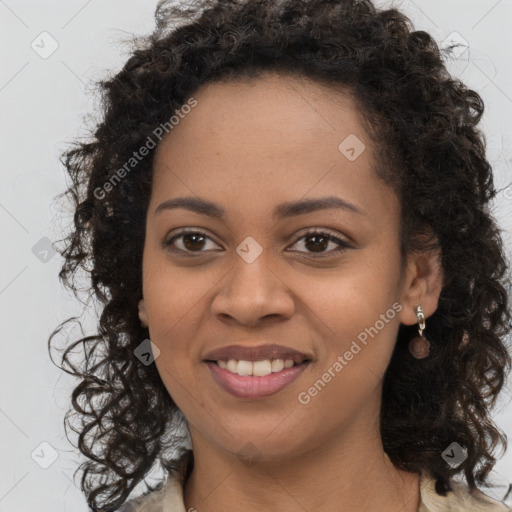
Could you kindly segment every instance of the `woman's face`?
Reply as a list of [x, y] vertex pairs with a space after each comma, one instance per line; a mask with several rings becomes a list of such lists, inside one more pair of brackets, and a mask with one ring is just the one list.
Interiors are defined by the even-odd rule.
[[[149, 325], [150, 338], [160, 351], [155, 363], [169, 393], [187, 418], [193, 442], [202, 440], [235, 454], [244, 454], [249, 444], [259, 457], [271, 459], [328, 445], [339, 433], [369, 424], [377, 428], [383, 375], [391, 357], [400, 323], [415, 324], [414, 302], [424, 289], [412, 263], [402, 270], [400, 263], [399, 204], [394, 192], [379, 179], [372, 168], [373, 149], [349, 97], [304, 80], [266, 75], [251, 84], [210, 84], [194, 94], [197, 104], [162, 141], [155, 156], [152, 194], [148, 210], [143, 261], [143, 300], [140, 304], [140, 319]], [[310, 360], [293, 370], [285, 368], [268, 376], [242, 376], [250, 363], [231, 363], [231, 371], [207, 362], [209, 352], [229, 346], [260, 347], [269, 343], [300, 352]], [[215, 210], [207, 206], [195, 208], [158, 206], [181, 197], [215, 204]], [[273, 354], [248, 353], [234, 358], [255, 361], [288, 358], [279, 351]], [[425, 298], [422, 302], [426, 315], [432, 314], [438, 301]], [[313, 201], [336, 197], [338, 204], [320, 208]], [[258, 372], [266, 373], [273, 367], [270, 363], [258, 363]], [[193, 233], [177, 236], [182, 229]], [[306, 234], [316, 228], [321, 234]]]

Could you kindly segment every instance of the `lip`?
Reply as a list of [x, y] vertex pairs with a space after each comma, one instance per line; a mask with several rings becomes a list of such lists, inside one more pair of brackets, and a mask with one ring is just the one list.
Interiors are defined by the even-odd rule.
[[306, 360], [313, 360], [312, 356], [282, 345], [274, 344], [266, 344], [257, 346], [233, 345], [223, 347], [210, 351], [204, 358], [205, 361], [214, 361], [235, 359], [236, 360], [257, 361], [269, 359], [292, 359], [294, 363], [299, 364]]
[[279, 372], [272, 373], [266, 376], [242, 376], [221, 368], [214, 362], [210, 361], [205, 361], [215, 382], [223, 389], [232, 395], [238, 398], [249, 399], [256, 399], [270, 396], [277, 393], [297, 379], [311, 363], [311, 361], [306, 361], [290, 368], [285, 368]]

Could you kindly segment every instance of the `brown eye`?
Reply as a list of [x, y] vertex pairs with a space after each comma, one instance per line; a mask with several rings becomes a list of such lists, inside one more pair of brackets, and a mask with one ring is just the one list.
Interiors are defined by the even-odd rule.
[[331, 238], [323, 235], [314, 234], [304, 237], [307, 241], [305, 242], [305, 246], [308, 250], [312, 250], [314, 252], [324, 252], [328, 245]]
[[[345, 250], [352, 247], [349, 243], [327, 232], [317, 230], [313, 230], [306, 233], [293, 244], [297, 244], [302, 240], [306, 240], [303, 244], [307, 252], [310, 252], [310, 255], [314, 257], [327, 257]], [[330, 251], [325, 252], [330, 243], [338, 246], [338, 248]]]
[[[213, 241], [204, 233], [199, 231], [187, 230], [179, 233], [163, 243], [163, 246], [173, 251], [180, 252], [199, 253], [203, 252], [208, 240]], [[181, 247], [175, 247], [175, 241], [179, 241], [181, 242], [177, 245]]]
[[187, 234], [182, 236], [183, 240], [183, 245], [189, 250], [197, 250], [202, 248], [204, 244], [205, 237], [200, 234]]

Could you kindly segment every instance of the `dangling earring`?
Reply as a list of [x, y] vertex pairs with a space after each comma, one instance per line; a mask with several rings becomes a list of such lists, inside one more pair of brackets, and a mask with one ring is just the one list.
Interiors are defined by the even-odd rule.
[[416, 313], [418, 321], [418, 325], [419, 335], [414, 336], [409, 343], [409, 351], [414, 358], [418, 359], [422, 359], [428, 357], [429, 354], [430, 344], [422, 332], [425, 328], [425, 317], [421, 305], [416, 307]]

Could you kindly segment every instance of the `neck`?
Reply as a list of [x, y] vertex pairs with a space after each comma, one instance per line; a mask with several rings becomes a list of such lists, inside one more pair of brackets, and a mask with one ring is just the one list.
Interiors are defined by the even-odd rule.
[[206, 512], [219, 512], [239, 508], [249, 512], [276, 512], [284, 510], [291, 512], [303, 512], [307, 510], [321, 510], [327, 512], [351, 511], [368, 512], [378, 510], [382, 512], [417, 512], [420, 501], [419, 475], [396, 469], [383, 449], [377, 424], [364, 427], [355, 422], [340, 435], [323, 444], [297, 454], [270, 460], [262, 456], [257, 461], [242, 460], [231, 452], [212, 444], [197, 431], [191, 429], [194, 451], [194, 467], [185, 484], [184, 493], [185, 509]]

